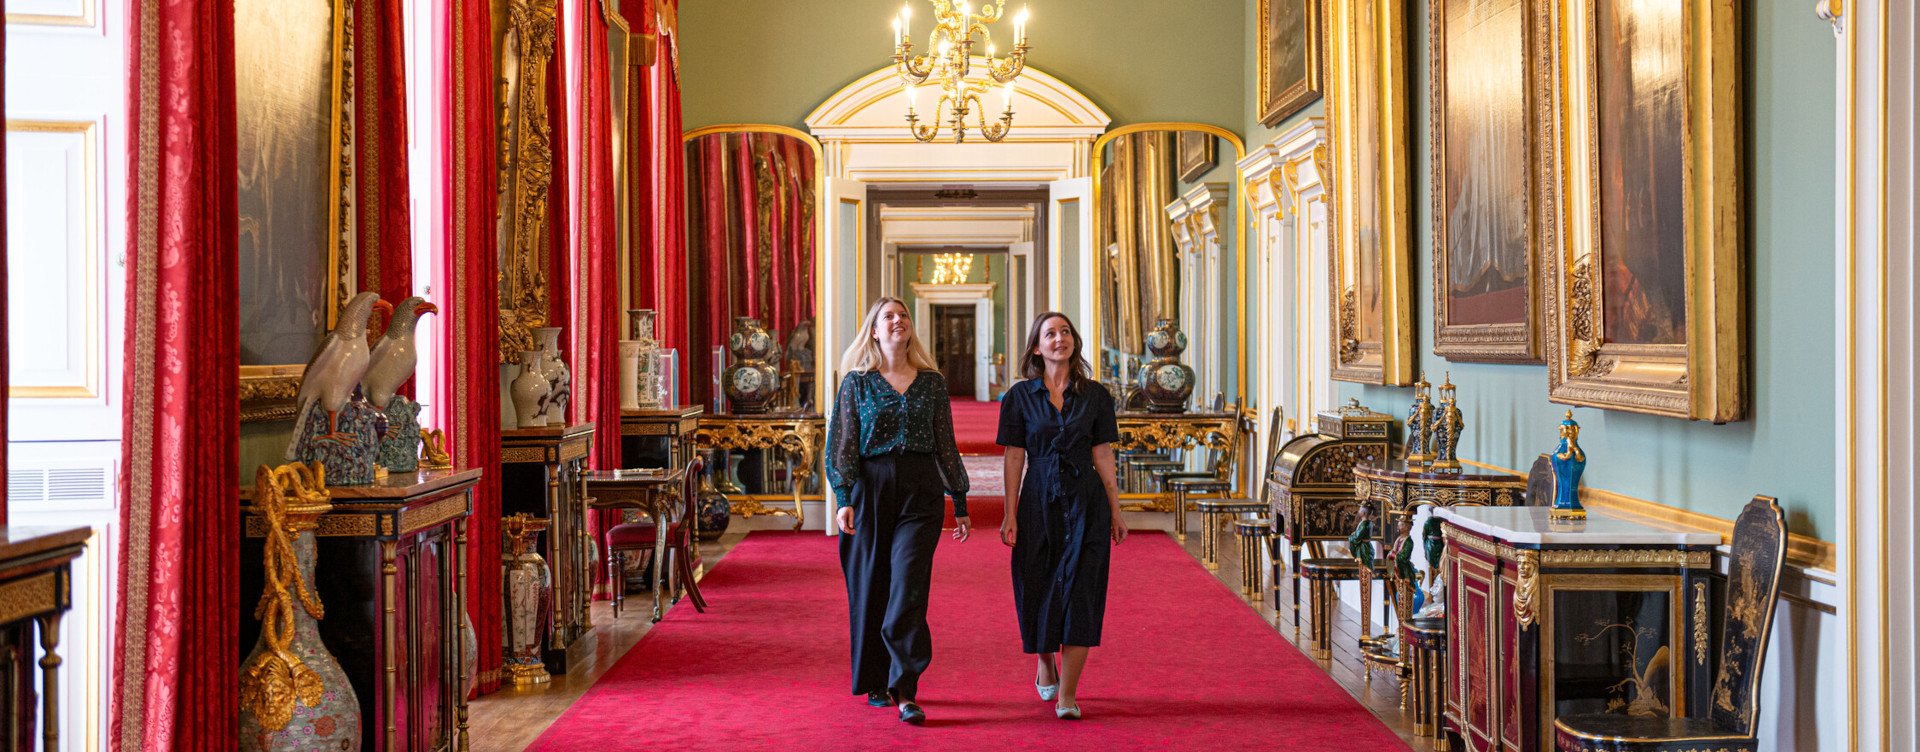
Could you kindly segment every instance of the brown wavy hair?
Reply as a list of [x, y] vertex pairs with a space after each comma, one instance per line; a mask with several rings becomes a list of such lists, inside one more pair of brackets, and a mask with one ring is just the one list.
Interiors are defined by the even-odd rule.
[[1021, 376], [1026, 379], [1041, 379], [1045, 374], [1046, 360], [1036, 352], [1043, 327], [1051, 319], [1058, 318], [1065, 322], [1074, 340], [1074, 349], [1069, 361], [1069, 390], [1077, 390], [1082, 384], [1092, 382], [1092, 368], [1083, 355], [1084, 340], [1073, 322], [1063, 313], [1048, 310], [1037, 315], [1029, 328], [1026, 347], [1021, 360]]

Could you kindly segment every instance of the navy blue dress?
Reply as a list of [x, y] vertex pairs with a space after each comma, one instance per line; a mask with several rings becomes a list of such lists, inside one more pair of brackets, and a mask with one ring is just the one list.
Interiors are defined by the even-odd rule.
[[1107, 390], [1089, 382], [1064, 394], [1063, 409], [1055, 410], [1042, 379], [1031, 379], [1017, 383], [1003, 396], [997, 444], [1026, 450], [1026, 467], [1017, 510], [1017, 534], [1012, 559], [1013, 592], [1025, 653], [1054, 653], [1063, 645], [1094, 647], [1100, 643], [1110, 560], [1111, 507], [1093, 460], [1093, 447], [1118, 441], [1115, 405]]

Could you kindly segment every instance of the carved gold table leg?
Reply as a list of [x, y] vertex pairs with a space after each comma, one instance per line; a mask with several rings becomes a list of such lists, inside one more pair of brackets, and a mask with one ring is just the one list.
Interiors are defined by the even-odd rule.
[[465, 752], [470, 749], [469, 734], [469, 709], [465, 689], [473, 683], [474, 677], [466, 673], [465, 638], [469, 628], [469, 620], [464, 618], [467, 613], [467, 517], [457, 518], [454, 524], [454, 569], [457, 585], [453, 608], [457, 622], [456, 634], [459, 638], [455, 643], [459, 658], [458, 664], [461, 668], [461, 681], [459, 691], [453, 693], [456, 706], [458, 752]]
[[[1187, 525], [1186, 506], [1187, 500], [1184, 491], [1176, 487], [1171, 493], [1173, 507], [1173, 518], [1177, 539], [1184, 543], [1187, 539]], [[1204, 551], [1204, 536], [1203, 539], [1203, 557], [1205, 556]]]
[[655, 576], [651, 579], [653, 608], [651, 619], [655, 624], [663, 618], [662, 601], [662, 590], [666, 587], [667, 581], [666, 542], [668, 537], [667, 532], [670, 524], [668, 511], [671, 500], [656, 499], [652, 501], [651, 511], [655, 525], [655, 540], [652, 567]]
[[386, 724], [384, 730], [386, 749], [399, 749], [396, 708], [402, 701], [399, 697], [395, 635], [400, 634], [397, 622], [397, 545], [397, 541], [384, 540], [379, 543], [382, 562], [382, 592], [380, 598], [384, 624], [382, 644], [383, 649], [385, 694], [384, 695]]
[[40, 640], [44, 654], [39, 662], [43, 675], [43, 695], [44, 699], [43, 718], [43, 750], [60, 750], [58, 742], [59, 714], [58, 668], [63, 663], [57, 652], [61, 614], [57, 611], [38, 618], [40, 630]]

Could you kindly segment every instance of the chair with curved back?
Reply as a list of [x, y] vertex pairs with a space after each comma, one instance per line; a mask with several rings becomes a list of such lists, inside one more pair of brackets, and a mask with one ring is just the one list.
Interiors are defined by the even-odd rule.
[[660, 521], [648, 520], [621, 524], [609, 529], [605, 535], [611, 601], [614, 617], [618, 618], [623, 605], [626, 586], [624, 574], [629, 553], [637, 553], [642, 559], [642, 567], [653, 565], [657, 569], [651, 580], [653, 587], [666, 586], [673, 602], [677, 604], [682, 588], [698, 610], [703, 613], [707, 604], [694, 577], [699, 563], [693, 547], [694, 527], [697, 523], [698, 483], [704, 469], [704, 462], [697, 457], [688, 462], [675, 506], [676, 514], [667, 520], [666, 565], [661, 569], [658, 562], [648, 562], [654, 549]]
[[1556, 748], [1562, 752], [1677, 752], [1681, 750], [1757, 750], [1756, 732], [1760, 676], [1771, 633], [1785, 554], [1786, 535], [1783, 511], [1773, 497], [1755, 496], [1736, 519], [1730, 547], [1725, 619], [1721, 636], [1719, 668], [1709, 699], [1709, 712], [1705, 718], [1640, 718], [1619, 714], [1596, 714], [1560, 717], [1555, 722]]

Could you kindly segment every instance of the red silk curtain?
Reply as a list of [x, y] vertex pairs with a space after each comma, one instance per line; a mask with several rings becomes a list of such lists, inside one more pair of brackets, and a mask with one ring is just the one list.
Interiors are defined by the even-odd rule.
[[[570, 161], [576, 135], [570, 124], [572, 118], [577, 117], [577, 105], [569, 94], [569, 84], [578, 73], [571, 69], [571, 52], [577, 43], [565, 33], [571, 16], [578, 12], [573, 0], [563, 0], [556, 3], [555, 42], [548, 68], [547, 110], [551, 159], [551, 176], [546, 226], [549, 242], [548, 284], [549, 308], [546, 326], [561, 328], [562, 349], [572, 349], [575, 314], [573, 292], [577, 286], [574, 281], [573, 210], [571, 206], [573, 169]], [[575, 352], [562, 352], [575, 383], [579, 383], [579, 360]], [[580, 401], [575, 388], [565, 420], [575, 423]]]
[[693, 363], [693, 396], [711, 406], [712, 348], [726, 346], [735, 316], [756, 316], [783, 347], [796, 327], [813, 317], [813, 193], [814, 157], [811, 149], [793, 137], [762, 132], [704, 135], [687, 148], [697, 162], [686, 192], [696, 197], [689, 215], [695, 241], [689, 251], [690, 277], [703, 282], [691, 293], [699, 319], [692, 325], [692, 338], [701, 357]]
[[406, 77], [403, 0], [358, 0], [354, 17], [357, 28], [354, 40], [355, 171], [358, 289], [376, 292], [395, 306], [412, 294]]
[[118, 606], [114, 645], [111, 736], [114, 749], [227, 749], [237, 737], [240, 511], [234, 499], [237, 456], [238, 282], [238, 221], [233, 9], [231, 0], [135, 0], [129, 27], [130, 165], [127, 320], [124, 381], [127, 406], [123, 425]]
[[696, 283], [689, 273], [687, 250], [685, 153], [681, 143], [682, 121], [677, 59], [676, 1], [664, 0], [657, 5], [654, 19], [658, 34], [658, 55], [649, 74], [652, 85], [652, 148], [656, 176], [654, 180], [652, 216], [655, 226], [653, 306], [658, 312], [657, 324], [661, 346], [677, 350], [680, 359], [679, 376], [682, 399], [691, 404], [702, 404], [693, 390], [692, 365], [707, 354], [696, 353], [690, 333], [689, 285]]
[[445, 326], [439, 327], [448, 367], [442, 370], [444, 391], [452, 405], [448, 443], [456, 467], [485, 470], [473, 496], [473, 513], [467, 525], [467, 603], [478, 646], [476, 693], [488, 693], [500, 688], [502, 604], [501, 558], [500, 413], [499, 343], [496, 225], [497, 190], [496, 121], [491, 9], [489, 0], [452, 0], [440, 34], [451, 84], [439, 92], [441, 111], [447, 113], [440, 134], [446, 156], [440, 178], [447, 204], [442, 262], [448, 284]]
[[590, 463], [599, 470], [621, 468], [618, 341], [623, 339], [624, 317], [619, 292], [619, 268], [612, 145], [612, 120], [609, 60], [609, 23], [596, 2], [589, 1], [582, 18], [583, 58], [582, 151], [580, 162], [585, 172], [584, 192], [581, 198], [582, 271], [586, 313], [584, 332], [588, 346], [578, 359], [587, 378], [581, 379], [583, 403], [597, 430]]

